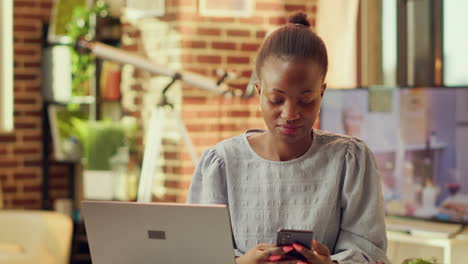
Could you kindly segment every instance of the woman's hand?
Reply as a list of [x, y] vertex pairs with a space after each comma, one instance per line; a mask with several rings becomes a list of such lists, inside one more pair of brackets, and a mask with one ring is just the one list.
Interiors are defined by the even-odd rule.
[[236, 259], [236, 264], [271, 264], [278, 263], [285, 264], [296, 264], [299, 260], [284, 260], [286, 256], [284, 255], [289, 252], [295, 249], [291, 246], [278, 247], [274, 245], [268, 244], [259, 244], [254, 248], [250, 250], [242, 256]]
[[331, 264], [336, 263], [331, 260], [331, 255], [329, 250], [328, 247], [322, 244], [315, 240], [313, 240], [312, 243], [312, 249], [309, 249], [302, 246], [298, 244], [293, 244], [293, 246], [296, 252], [300, 253], [302, 255], [306, 258], [307, 262], [302, 262], [304, 261], [295, 262], [298, 264]]

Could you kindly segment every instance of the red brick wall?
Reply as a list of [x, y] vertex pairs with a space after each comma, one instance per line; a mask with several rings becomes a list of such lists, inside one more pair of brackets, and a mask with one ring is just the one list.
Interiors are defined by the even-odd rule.
[[[42, 36], [41, 38], [42, 25], [48, 22], [53, 0], [14, 0], [14, 127], [14, 133], [0, 133], [0, 179], [3, 192], [5, 208], [20, 208], [37, 209], [41, 207], [41, 161], [42, 157], [41, 110], [42, 105], [40, 67]], [[53, 197], [63, 197], [67, 195], [66, 176], [63, 168], [58, 167], [53, 169], [51, 182], [53, 189], [51, 193]]]
[[[129, 44], [136, 43], [135, 50], [147, 55], [155, 53], [160, 55], [153, 60], [179, 61], [171, 68], [191, 71], [215, 78], [215, 69], [220, 68], [237, 71], [242, 78], [229, 82], [233, 87], [244, 88], [248, 82], [254, 65], [256, 52], [266, 33], [279, 25], [285, 24], [287, 17], [296, 10], [306, 11], [314, 27], [315, 23], [316, 0], [304, 0], [284, 1], [272, 0], [254, 1], [254, 14], [248, 18], [228, 17], [201, 17], [198, 12], [198, 0], [166, 0], [166, 15], [161, 18], [153, 18], [153, 22], [159, 26], [164, 25], [170, 29], [163, 32], [158, 31], [160, 38], [178, 39], [178, 43], [171, 43], [169, 48], [148, 41], [147, 35], [153, 35], [151, 26], [142, 26], [138, 21], [128, 22], [124, 37]], [[259, 109], [257, 95], [250, 99], [229, 99], [214, 95], [185, 85], [174, 88], [180, 90], [181, 97], [171, 97], [180, 103], [180, 111], [198, 153], [224, 139], [241, 133], [249, 128], [263, 128], [264, 126]], [[166, 175], [165, 185], [167, 193], [163, 199], [170, 201], [185, 201], [187, 189], [194, 169], [186, 149], [181, 143], [172, 142], [170, 155], [166, 155], [163, 164], [165, 172], [172, 172]], [[149, 89], [147, 76], [142, 78], [128, 75], [126, 80], [129, 82], [127, 96], [135, 97], [134, 104], [126, 107], [132, 108], [135, 116], [142, 117], [142, 129], [144, 129], [143, 100]], [[142, 132], [139, 141], [144, 142]], [[168, 55], [172, 51], [176, 56]]]
[[[219, 18], [198, 16], [198, 0], [166, 0], [166, 15], [153, 21], [158, 22], [160, 43], [152, 46], [148, 34], [151, 30], [151, 23], [147, 23], [145, 27], [130, 23], [124, 23], [124, 48], [150, 57], [155, 61], [175, 69], [194, 71], [215, 78], [214, 71], [219, 68], [237, 71], [241, 75], [240, 79], [230, 82], [233, 87], [242, 88], [246, 86], [253, 68], [256, 52], [267, 31], [285, 23], [287, 16], [294, 11], [300, 9], [307, 12], [313, 26], [316, 10], [316, 1], [300, 0], [289, 1], [285, 4], [277, 0], [254, 1], [254, 14], [247, 18], [227, 17]], [[41, 152], [42, 142], [40, 113], [42, 104], [40, 85], [41, 32], [43, 24], [48, 22], [53, 0], [14, 0], [14, 97], [15, 131], [10, 134], [0, 133], [0, 178], [4, 196], [5, 208], [40, 208], [41, 190]], [[256, 96], [250, 99], [228, 99], [210, 94], [184, 85], [176, 84], [170, 97], [183, 117], [198, 153], [221, 140], [242, 133], [245, 129], [264, 126], [258, 108]], [[151, 106], [157, 98], [158, 89], [154, 89], [155, 83], [160, 89], [168, 82], [167, 78], [151, 78], [147, 73], [129, 68], [124, 79], [124, 105], [126, 113], [140, 118], [140, 131], [139, 135], [140, 151], [143, 149], [145, 125]], [[186, 148], [180, 142], [180, 137], [165, 139], [162, 171], [166, 174], [165, 181], [166, 195], [160, 199], [171, 201], [184, 201], [193, 170]], [[51, 169], [51, 198], [67, 196], [66, 169], [56, 166]]]

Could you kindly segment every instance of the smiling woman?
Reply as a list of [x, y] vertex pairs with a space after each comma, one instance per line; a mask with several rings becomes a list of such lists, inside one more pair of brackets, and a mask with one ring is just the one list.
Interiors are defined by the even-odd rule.
[[13, 46], [12, 21], [13, 7], [12, 0], [2, 0], [0, 3], [0, 132], [10, 132], [13, 128]]

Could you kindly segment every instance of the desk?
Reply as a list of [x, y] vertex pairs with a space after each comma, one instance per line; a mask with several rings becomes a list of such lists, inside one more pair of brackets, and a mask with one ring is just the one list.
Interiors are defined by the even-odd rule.
[[[447, 264], [464, 264], [468, 263], [468, 226], [463, 230], [461, 225], [439, 223], [435, 223], [413, 220], [396, 220], [401, 228], [401, 223], [405, 222], [409, 230], [407, 232], [387, 230], [387, 236], [389, 244], [387, 253], [392, 263], [399, 264], [406, 258], [421, 257], [427, 259], [432, 257], [436, 257], [440, 263]], [[388, 228], [394, 227], [395, 223], [394, 219], [387, 219], [387, 223]]]

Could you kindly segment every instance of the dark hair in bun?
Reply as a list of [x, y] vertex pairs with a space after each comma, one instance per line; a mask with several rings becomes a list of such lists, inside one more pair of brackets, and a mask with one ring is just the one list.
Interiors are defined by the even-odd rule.
[[291, 18], [289, 18], [288, 22], [292, 24], [296, 24], [303, 25], [307, 27], [310, 27], [310, 24], [308, 20], [307, 19], [307, 15], [303, 12], [298, 12], [289, 17]]
[[307, 15], [303, 12], [297, 12], [289, 18], [289, 22], [288, 24], [277, 29], [268, 36], [264, 41], [258, 52], [255, 71], [258, 79], [261, 80], [261, 69], [267, 57], [274, 56], [287, 59], [302, 59], [311, 60], [318, 64], [322, 71], [324, 79], [328, 68], [328, 57], [326, 48], [324, 43], [320, 37], [310, 29], [310, 24], [307, 19]]

